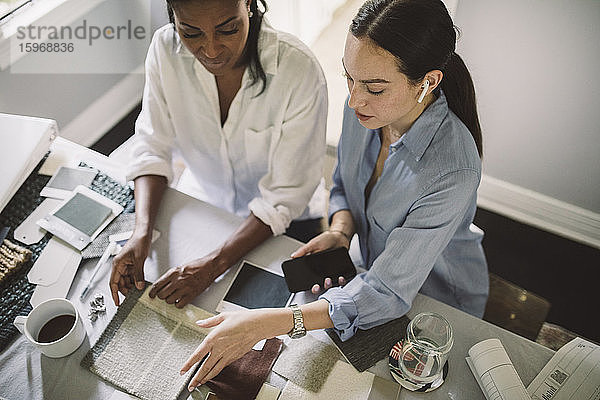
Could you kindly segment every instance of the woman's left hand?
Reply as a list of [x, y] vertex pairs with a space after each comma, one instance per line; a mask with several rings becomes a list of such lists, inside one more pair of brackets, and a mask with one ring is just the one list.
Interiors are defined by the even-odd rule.
[[259, 309], [231, 312], [225, 312], [202, 321], [198, 321], [197, 325], [203, 328], [214, 328], [185, 363], [180, 371], [181, 375], [186, 372], [195, 364], [208, 355], [206, 359], [188, 385], [189, 392], [193, 391], [197, 386], [205, 383], [220, 373], [222, 369], [251, 350], [256, 343], [267, 337], [264, 320], [266, 310]]

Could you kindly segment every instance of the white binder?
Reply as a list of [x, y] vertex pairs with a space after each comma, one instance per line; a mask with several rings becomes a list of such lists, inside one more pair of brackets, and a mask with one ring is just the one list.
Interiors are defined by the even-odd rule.
[[54, 120], [0, 113], [0, 211], [3, 209], [35, 167], [41, 160], [48, 150], [52, 141], [58, 135], [58, 127]]

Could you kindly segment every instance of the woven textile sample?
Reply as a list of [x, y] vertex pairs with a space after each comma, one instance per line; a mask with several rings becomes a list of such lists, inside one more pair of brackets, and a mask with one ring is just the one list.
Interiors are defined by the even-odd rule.
[[221, 399], [234, 400], [251, 400], [255, 399], [267, 377], [274, 361], [278, 356], [282, 346], [282, 340], [275, 338], [267, 340], [262, 350], [251, 350], [242, 357], [226, 367], [214, 378], [205, 384]]
[[362, 372], [374, 365], [380, 360], [386, 358], [396, 342], [405, 337], [407, 325], [410, 321], [409, 317], [404, 316], [367, 330], [358, 329], [356, 333], [351, 338], [344, 342], [342, 342], [336, 332], [332, 329], [326, 329], [327, 333], [346, 358], [358, 371]]
[[[16, 315], [27, 315], [32, 309], [29, 301], [35, 289], [35, 285], [29, 282], [26, 275], [35, 263], [52, 235], [48, 233], [37, 243], [23, 246], [33, 252], [31, 258], [20, 267], [0, 281], [0, 339], [0, 352], [6, 347], [19, 332], [13, 324]], [[51, 177], [38, 174], [40, 168], [46, 160], [45, 156], [22, 185], [10, 201], [0, 213], [0, 226], [18, 227], [44, 200], [39, 194]], [[135, 203], [132, 189], [127, 186], [123, 186], [106, 175], [100, 172], [96, 176], [90, 188], [125, 207], [125, 212], [134, 210]]]
[[[43, 250], [51, 235], [47, 234], [40, 242], [24, 247], [32, 251], [32, 255], [28, 261], [5, 276], [0, 282], [0, 330], [0, 352], [6, 347], [19, 332], [13, 324], [16, 315], [27, 315], [32, 309], [29, 301], [35, 288], [34, 284], [30, 284], [26, 276], [29, 271]], [[0, 227], [18, 227], [41, 203], [43, 199], [38, 195], [48, 181], [49, 177], [38, 175], [37, 171], [41, 162], [21, 186], [13, 197], [0, 213]]]
[[279, 400], [330, 400], [334, 399], [355, 400], [363, 400], [368, 398], [375, 375], [369, 372], [358, 372], [350, 365], [341, 360], [336, 362], [325, 382], [318, 393], [311, 392], [297, 385], [293, 381], [288, 381], [284, 389], [281, 393]]
[[31, 259], [32, 252], [28, 249], [18, 245], [6, 239], [0, 241], [0, 282], [6, 277], [18, 270], [21, 266]]
[[209, 332], [197, 326], [194, 322], [213, 315], [192, 305], [179, 309], [158, 299], [149, 299], [148, 294], [150, 286], [144, 291], [132, 289], [97, 342], [82, 360], [81, 365], [122, 390], [143, 400], [175, 400], [188, 383], [195, 369], [191, 369], [183, 376], [178, 375], [180, 368]]
[[97, 236], [95, 240], [82, 250], [82, 258], [85, 259], [100, 257], [109, 244], [109, 236], [115, 234], [133, 230], [135, 226], [135, 213], [121, 213]]
[[278, 387], [271, 385], [267, 383], [264, 383], [261, 388], [256, 398], [256, 400], [278, 400], [281, 391]]
[[[209, 387], [205, 385], [201, 385], [196, 388], [185, 400], [225, 400], [218, 397], [214, 393]], [[279, 395], [281, 390], [277, 387], [265, 382], [261, 387], [260, 390], [256, 396], [255, 400], [278, 400]], [[379, 400], [378, 398], [373, 400]]]
[[309, 335], [302, 337], [304, 338], [285, 341], [286, 345], [281, 355], [273, 367], [273, 371], [303, 388], [313, 392], [318, 392], [327, 378], [335, 363], [340, 357], [340, 353], [333, 345], [325, 343]]
[[390, 380], [384, 379], [378, 376], [375, 376], [373, 382], [369, 395], [368, 400], [395, 400], [399, 399], [401, 388], [399, 384], [395, 382]]

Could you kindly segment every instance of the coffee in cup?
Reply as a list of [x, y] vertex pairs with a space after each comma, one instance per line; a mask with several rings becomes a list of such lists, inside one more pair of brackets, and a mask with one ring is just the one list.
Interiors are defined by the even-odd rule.
[[86, 332], [81, 318], [74, 305], [69, 300], [61, 298], [54, 298], [41, 303], [32, 310], [28, 316], [19, 316], [15, 318], [14, 324], [21, 333], [44, 354], [49, 357], [56, 358], [63, 357], [72, 353], [79, 347], [85, 338]]
[[56, 341], [60, 339], [66, 335], [71, 329], [75, 323], [76, 319], [74, 315], [67, 314], [63, 314], [52, 318], [52, 319], [45, 323], [38, 334], [37, 339], [38, 343], [48, 343]]

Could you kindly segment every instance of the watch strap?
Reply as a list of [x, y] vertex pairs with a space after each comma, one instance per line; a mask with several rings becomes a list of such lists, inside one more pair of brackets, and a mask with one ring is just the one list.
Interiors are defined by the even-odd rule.
[[305, 336], [306, 330], [304, 324], [303, 315], [298, 305], [292, 304], [290, 307], [292, 311], [293, 315], [293, 328], [288, 334], [292, 339], [296, 339]]

